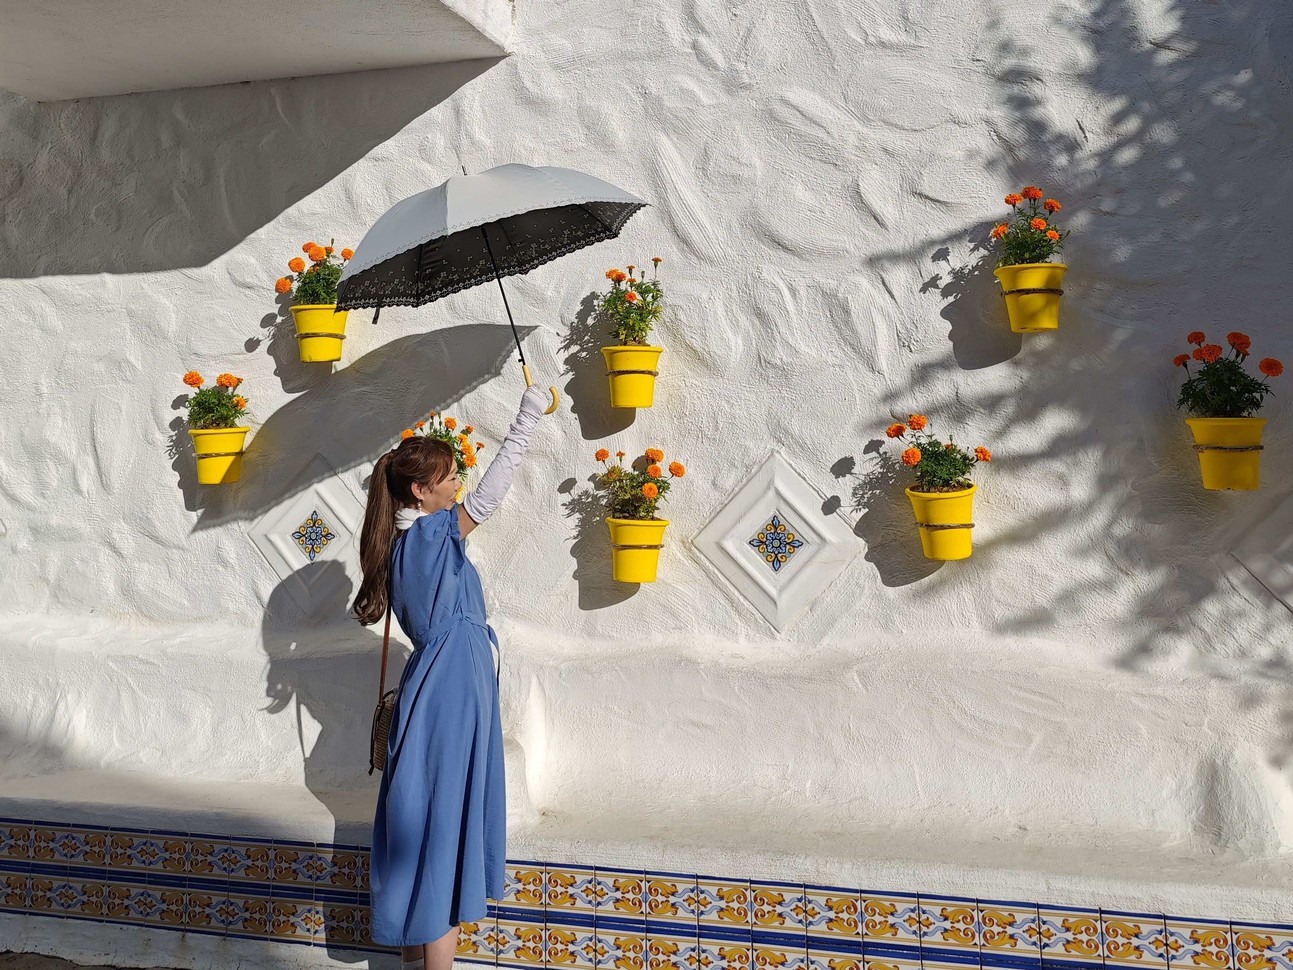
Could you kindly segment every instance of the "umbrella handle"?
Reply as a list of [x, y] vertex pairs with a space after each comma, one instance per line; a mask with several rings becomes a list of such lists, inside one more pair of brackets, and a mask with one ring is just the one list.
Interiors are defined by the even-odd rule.
[[[544, 414], [551, 414], [555, 412], [559, 406], [560, 402], [560, 396], [555, 386], [550, 386], [549, 391], [552, 398], [552, 403], [544, 412]], [[528, 388], [536, 385], [532, 375], [528, 364], [523, 364], [523, 371]]]

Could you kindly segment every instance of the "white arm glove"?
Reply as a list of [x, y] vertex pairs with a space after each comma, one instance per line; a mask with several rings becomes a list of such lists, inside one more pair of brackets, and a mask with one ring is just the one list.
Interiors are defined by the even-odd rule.
[[463, 507], [472, 520], [478, 524], [483, 523], [497, 508], [512, 482], [516, 470], [528, 445], [530, 436], [544, 412], [547, 402], [543, 392], [532, 385], [523, 394], [519, 411], [504, 440], [476, 488], [464, 498]]

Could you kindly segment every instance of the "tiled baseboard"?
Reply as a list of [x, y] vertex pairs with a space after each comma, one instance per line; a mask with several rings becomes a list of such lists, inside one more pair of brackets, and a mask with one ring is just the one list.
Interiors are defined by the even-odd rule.
[[[511, 861], [504, 894], [483, 922], [463, 924], [459, 960], [508, 967], [552, 966], [625, 970], [918, 970], [1101, 970], [1143, 966], [1152, 970], [1293, 970], [1293, 927], [1023, 903], [757, 881], [740, 878]], [[182, 932], [364, 951], [390, 951], [369, 937], [368, 850], [366, 846], [258, 839], [0, 818], [0, 911], [166, 929]]]

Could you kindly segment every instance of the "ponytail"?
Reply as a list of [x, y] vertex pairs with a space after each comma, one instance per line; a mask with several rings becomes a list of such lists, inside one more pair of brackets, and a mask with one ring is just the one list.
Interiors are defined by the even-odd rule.
[[382, 619], [389, 605], [392, 549], [397, 535], [396, 512], [399, 507], [416, 505], [417, 500], [412, 491], [413, 482], [429, 483], [442, 481], [456, 470], [454, 452], [447, 442], [420, 435], [413, 435], [402, 440], [396, 449], [386, 452], [377, 460], [370, 478], [366, 511], [360, 537], [360, 556], [363, 579], [351, 611], [361, 625], [372, 625]]
[[389, 585], [391, 569], [391, 553], [396, 533], [395, 517], [396, 503], [389, 484], [389, 467], [396, 452], [388, 451], [379, 458], [370, 477], [367, 506], [360, 537], [360, 556], [363, 579], [352, 609], [359, 623], [366, 626], [376, 623], [384, 616], [389, 604]]

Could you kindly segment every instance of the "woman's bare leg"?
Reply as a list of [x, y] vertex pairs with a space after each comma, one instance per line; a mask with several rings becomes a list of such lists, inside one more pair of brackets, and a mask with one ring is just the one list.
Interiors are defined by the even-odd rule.
[[456, 951], [459, 932], [459, 926], [454, 926], [450, 931], [436, 941], [424, 945], [425, 970], [451, 970]]

